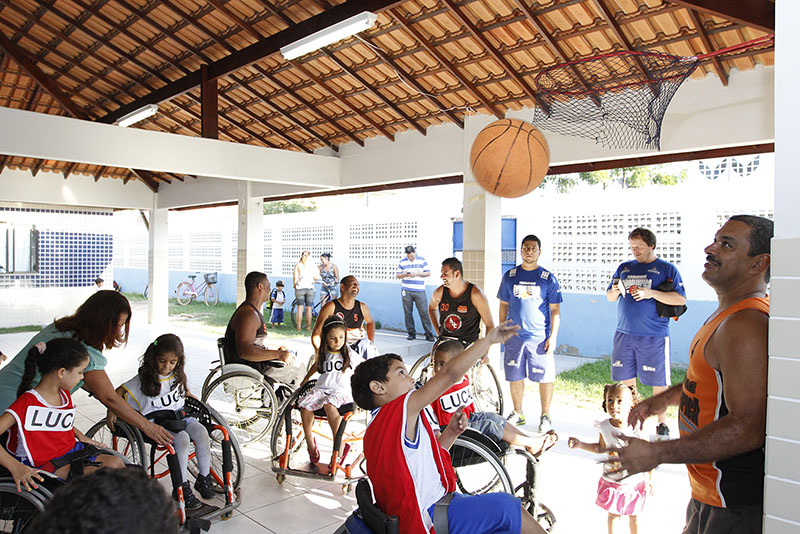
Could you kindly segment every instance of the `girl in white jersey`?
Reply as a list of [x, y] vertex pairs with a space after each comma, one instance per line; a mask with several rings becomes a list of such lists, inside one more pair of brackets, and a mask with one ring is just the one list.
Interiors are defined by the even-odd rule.
[[310, 459], [313, 464], [319, 463], [320, 455], [312, 431], [315, 410], [323, 408], [334, 436], [337, 432], [342, 418], [338, 410], [342, 405], [353, 402], [350, 380], [352, 374], [351, 353], [346, 341], [346, 325], [342, 320], [334, 316], [325, 321], [321, 333], [322, 342], [318, 351], [315, 362], [303, 380], [304, 385], [317, 371], [320, 375], [313, 389], [299, 401], [304, 432]]
[[[7, 445], [9, 452], [0, 447], [0, 464], [9, 470], [19, 491], [23, 485], [27, 490], [38, 487], [36, 481], [43, 481], [39, 471], [46, 471], [64, 479], [68, 478], [71, 466], [69, 462], [57, 467], [57, 460], [69, 454], [82, 450], [88, 444], [98, 447], [104, 446], [89, 439], [73, 425], [75, 417], [75, 408], [69, 392], [83, 377], [83, 372], [89, 362], [89, 354], [82, 342], [69, 338], [55, 338], [46, 343], [40, 341], [30, 349], [26, 357], [24, 372], [18, 391], [18, 398], [0, 417], [0, 434], [10, 429]], [[85, 459], [110, 467], [123, 467], [122, 461], [113, 455], [96, 454]], [[96, 466], [85, 466], [86, 471], [94, 470]], [[36, 386], [32, 388], [38, 373], [40, 377]]]
[[187, 509], [197, 509], [203, 505], [192, 492], [187, 477], [187, 467], [190, 450], [190, 441], [195, 443], [195, 455], [200, 473], [194, 486], [200, 493], [206, 499], [214, 497], [213, 482], [210, 474], [210, 444], [207, 429], [194, 417], [185, 417], [184, 408], [185, 396], [189, 395], [184, 367], [185, 362], [184, 347], [178, 336], [171, 334], [165, 334], [160, 336], [148, 346], [141, 358], [141, 363], [137, 375], [116, 389], [132, 406], [146, 417], [161, 425], [174, 436], [173, 443], [180, 467], [184, 500]]
[[[652, 492], [651, 473], [634, 475], [623, 479], [609, 472], [613, 468], [604, 463], [604, 472], [598, 484], [596, 504], [608, 512], [608, 533], [613, 534], [618, 530], [618, 523], [621, 516], [629, 516], [629, 533], [638, 534], [638, 515], [642, 512], [647, 494]], [[615, 448], [625, 445], [619, 436], [640, 437], [638, 431], [628, 425], [628, 417], [632, 408], [641, 400], [636, 387], [618, 383], [604, 386], [604, 399], [602, 406], [605, 412], [609, 414], [609, 419], [594, 423], [600, 434], [598, 443], [587, 443], [573, 437], [568, 438], [568, 448], [578, 448], [599, 454], [609, 448]]]

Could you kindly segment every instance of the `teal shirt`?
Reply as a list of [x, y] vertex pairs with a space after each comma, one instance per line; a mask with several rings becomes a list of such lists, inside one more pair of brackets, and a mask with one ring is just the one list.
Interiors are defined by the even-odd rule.
[[[28, 352], [37, 342], [45, 342], [57, 338], [72, 337], [73, 333], [69, 331], [61, 332], [54, 325], [50, 324], [33, 337], [23, 349], [0, 370], [0, 413], [4, 412], [17, 398], [17, 391], [21, 382]], [[85, 371], [102, 370], [106, 367], [107, 359], [100, 351], [83, 343], [89, 354], [89, 363]], [[74, 394], [83, 384], [82, 380], [70, 391]], [[33, 385], [37, 384], [41, 377], [38, 371], [33, 381]]]

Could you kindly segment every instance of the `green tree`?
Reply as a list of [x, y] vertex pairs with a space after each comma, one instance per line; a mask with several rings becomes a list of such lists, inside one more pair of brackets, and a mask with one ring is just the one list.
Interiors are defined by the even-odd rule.
[[312, 201], [307, 201], [305, 202], [292, 200], [290, 201], [281, 201], [265, 202], [263, 205], [263, 213], [266, 214], [292, 213], [314, 211], [317, 209], [316, 203]]
[[687, 175], [686, 170], [681, 170], [678, 174], [667, 172], [664, 165], [653, 165], [638, 167], [627, 167], [605, 170], [582, 172], [576, 174], [556, 175], [547, 176], [543, 183], [555, 185], [559, 193], [566, 193], [583, 181], [591, 185], [601, 185], [604, 190], [612, 184], [617, 183], [624, 188], [636, 188], [643, 187], [649, 184], [666, 185], [675, 185], [685, 180]]
[[543, 181], [543, 184], [553, 185], [559, 193], [568, 193], [578, 182], [574, 173], [572, 174], [563, 174], [547, 175]]

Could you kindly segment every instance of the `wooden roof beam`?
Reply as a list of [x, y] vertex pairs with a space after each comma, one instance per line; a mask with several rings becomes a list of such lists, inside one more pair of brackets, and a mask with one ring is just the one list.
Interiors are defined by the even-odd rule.
[[544, 109], [548, 110], [549, 106], [538, 97], [534, 88], [525, 81], [499, 52], [495, 48], [471, 20], [462, 13], [457, 7], [452, 0], [443, 0], [449, 10], [469, 31], [473, 38], [480, 42], [495, 60], [512, 78], [528, 96]]
[[[689, 9], [689, 15], [698, 32], [699, 36], [707, 54], [709, 54], [715, 51], [715, 49], [705, 28], [699, 14], [696, 10]], [[728, 85], [728, 74], [718, 56], [711, 56], [712, 65], [724, 87]]]
[[[262, 39], [217, 61], [209, 62], [209, 77], [213, 79], [224, 76], [250, 65], [265, 57], [277, 52], [284, 46], [364, 11], [378, 12], [398, 4], [401, 0], [349, 0], [308, 19], [292, 27]], [[148, 104], [161, 103], [186, 92], [200, 84], [200, 73], [199, 69], [118, 109], [102, 118], [101, 122], [112, 123], [119, 118]]]
[[101, 177], [108, 167], [106, 166], [102, 166], [94, 175], [95, 182], [98, 182]]
[[69, 164], [63, 172], [63, 176], [65, 180], [69, 177], [74, 170], [75, 168], [78, 164], [74, 162], [73, 162]]
[[35, 164], [31, 170], [31, 174], [35, 177], [38, 173], [43, 165], [45, 161], [44, 159], [38, 159]]
[[499, 119], [504, 118], [504, 113], [493, 103], [470, 81], [466, 79], [449, 60], [434, 47], [431, 42], [427, 39], [412, 25], [408, 23], [398, 9], [390, 9], [390, 12], [397, 21], [438, 61], [463, 85], [468, 88], [477, 99], [493, 114]]
[[754, 28], [769, 33], [775, 33], [775, 4], [774, 0], [668, 0], [671, 3], [690, 9], [716, 16]]
[[155, 177], [153, 173], [149, 171], [139, 170], [132, 170], [133, 174], [149, 188], [155, 193], [158, 192], [159, 184]]

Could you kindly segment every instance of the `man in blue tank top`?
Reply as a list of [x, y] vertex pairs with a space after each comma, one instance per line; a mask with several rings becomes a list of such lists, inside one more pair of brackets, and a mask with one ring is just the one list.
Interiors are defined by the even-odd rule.
[[500, 300], [499, 315], [500, 322], [510, 319], [521, 327], [517, 336], [505, 341], [504, 362], [505, 377], [509, 384], [514, 411], [508, 417], [509, 421], [523, 426], [526, 422], [523, 410], [523, 398], [526, 378], [538, 384], [541, 407], [538, 430], [545, 433], [553, 428], [550, 413], [555, 377], [555, 363], [554, 352], [557, 346], [557, 336], [560, 324], [560, 305], [562, 297], [558, 282], [553, 274], [537, 264], [541, 250], [541, 240], [534, 235], [528, 235], [522, 239], [521, 250], [522, 263], [506, 272], [503, 277], [496, 297]]
[[[674, 265], [658, 258], [655, 253], [656, 237], [649, 229], [636, 228], [628, 236], [630, 247], [635, 259], [621, 264], [615, 272], [607, 289], [607, 299], [612, 302], [618, 301], [617, 315], [618, 321], [614, 337], [611, 369], [612, 379], [634, 386], [637, 375], [643, 384], [653, 386], [654, 396], [670, 387], [669, 317], [659, 317], [655, 301], [672, 306], [684, 305], [686, 301], [684, 285], [680, 274]], [[666, 422], [666, 410], [658, 413], [657, 437], [667, 440], [669, 432]], [[670, 291], [657, 290], [659, 286], [667, 281], [671, 282], [674, 289]]]

